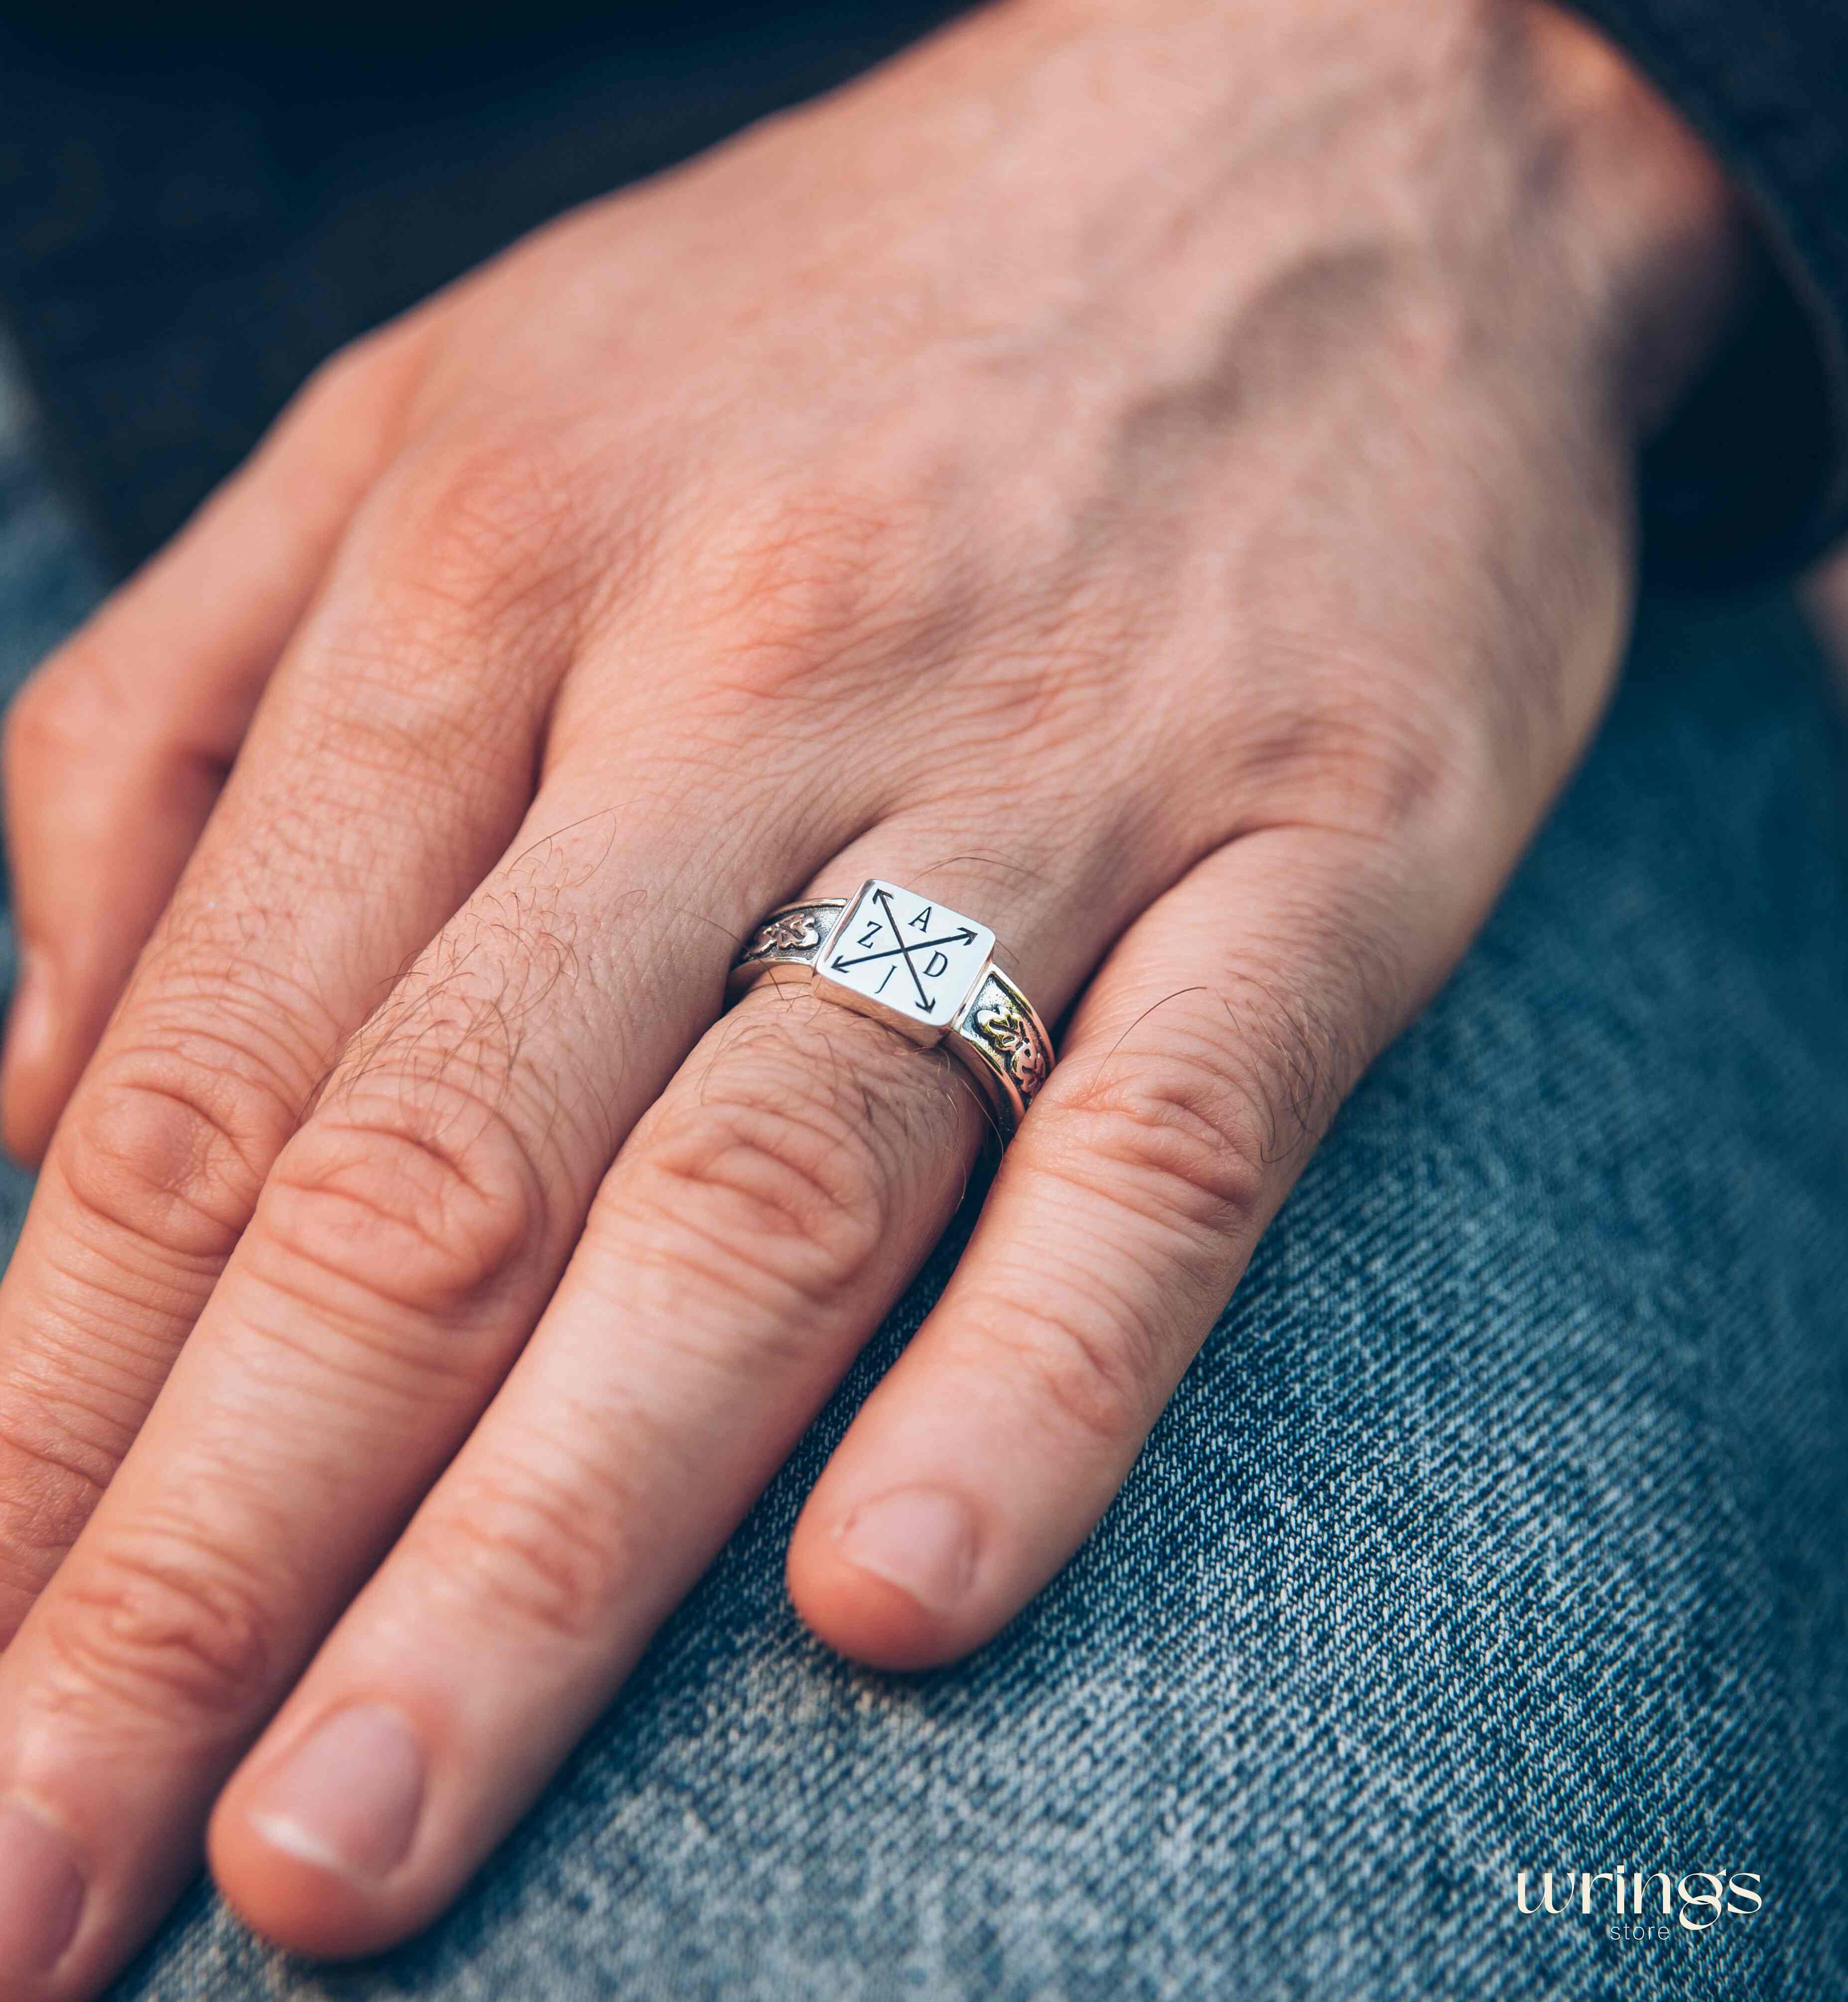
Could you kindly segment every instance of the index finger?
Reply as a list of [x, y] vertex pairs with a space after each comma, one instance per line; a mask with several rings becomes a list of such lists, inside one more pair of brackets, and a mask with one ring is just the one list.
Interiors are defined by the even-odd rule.
[[[329, 595], [291, 650], [260, 707], [242, 761], [58, 1133], [0, 1296], [0, 1644], [9, 1637], [79, 1531], [131, 1440], [251, 1214], [266, 1176], [350, 1034], [490, 867], [528, 806], [545, 691], [530, 662], [552, 656], [552, 631], [479, 616], [479, 605], [441, 589], [443, 549], [455, 567], [479, 560], [474, 526], [385, 487], [374, 499], [389, 530], [347, 548]], [[402, 545], [410, 539], [431, 586], [411, 586]]]
[[7, 852], [22, 959], [0, 1072], [0, 1122], [15, 1157], [36, 1163], [207, 819], [267, 681], [322, 577], [347, 521], [391, 451], [427, 324], [420, 319], [339, 355], [309, 382], [252, 459], [207, 502], [180, 535], [112, 596], [26, 682], [6, 713], [4, 756]]

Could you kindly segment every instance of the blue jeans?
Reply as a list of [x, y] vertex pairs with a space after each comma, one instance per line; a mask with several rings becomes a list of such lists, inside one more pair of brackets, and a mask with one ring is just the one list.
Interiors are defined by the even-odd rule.
[[[800, 1500], [856, 1404], [916, 1325], [957, 1253], [954, 1231], [796, 1456], [558, 1781], [452, 1914], [411, 1946], [354, 1969], [312, 1969], [254, 1943], [200, 1884], [117, 1991], [121, 1998], [1235, 1998], [1829, 2000], [1848, 1993], [1848, 783], [1817, 661], [1781, 600], [1699, 613], [1651, 607], [1610, 723], [1480, 943], [1435, 1006], [1381, 1062], [1337, 1123], [1104, 1524], [1043, 1599], [973, 1662], [908, 1679], [849, 1667], [807, 1638], [783, 1599], [779, 1559]], [[16, 405], [0, 408], [0, 668], [14, 678], [96, 590], [96, 569], [40, 475]]]

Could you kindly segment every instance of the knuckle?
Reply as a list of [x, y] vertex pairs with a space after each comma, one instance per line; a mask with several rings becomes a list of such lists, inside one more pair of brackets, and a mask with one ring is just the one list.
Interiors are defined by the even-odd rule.
[[397, 438], [434, 330], [431, 317], [425, 312], [413, 312], [362, 334], [330, 354], [313, 368], [296, 391], [274, 428], [269, 443], [301, 440], [310, 460], [344, 459], [356, 453], [370, 461], [389, 447]]
[[165, 1725], [238, 1718], [267, 1690], [274, 1664], [271, 1617], [263, 1586], [249, 1568], [200, 1541], [195, 1530], [142, 1524], [131, 1541], [119, 1538], [84, 1556], [78, 1567], [65, 1573], [47, 1600], [42, 1638], [54, 1667], [54, 1702], [62, 1709], [128, 1714]]
[[113, 1052], [77, 1097], [55, 1144], [55, 1160], [65, 1188], [79, 1211], [106, 1226], [182, 1256], [218, 1260], [228, 1255], [254, 1208], [267, 1166], [295, 1121], [295, 1109], [278, 1086], [260, 1079], [248, 1062], [212, 1062], [205, 1050], [169, 1045]]
[[115, 1456], [88, 1447], [37, 1399], [16, 1393], [0, 1413], [0, 1647], [3, 1647], [19, 1613], [29, 1606], [89, 1518], [113, 1470]]
[[1012, 1300], [993, 1317], [989, 1338], [998, 1352], [995, 1366], [1018, 1371], [1034, 1401], [1051, 1411], [1084, 1436], [1114, 1446], [1141, 1436], [1155, 1417], [1151, 1386], [1156, 1378], [1147, 1344], [1126, 1337], [1123, 1326], [1106, 1317], [1096, 1320], [1082, 1308], [1062, 1316], [1027, 1303]]
[[815, 473], [740, 504], [719, 543], [703, 553], [689, 616], [717, 637], [712, 655], [725, 664], [710, 685], [718, 700], [732, 694], [755, 702], [807, 699], [917, 644], [934, 623], [949, 623], [957, 609], [956, 588], [933, 507], [906, 490], [916, 483], [898, 475], [884, 490]]
[[1333, 799], [1346, 807], [1342, 821], [1389, 838], [1427, 820], [1453, 786], [1459, 769], [1456, 733], [1408, 710], [1365, 718], [1360, 727], [1330, 732], [1320, 775]]
[[1264, 1212], [1281, 1138], [1275, 1112], [1264, 1093], [1240, 1079], [1222, 1050], [1169, 1048], [1127, 1062], [1107, 1060], [1090, 1076], [1067, 1087], [1058, 1103], [1056, 1154], [1051, 1167], [1152, 1221], [1179, 1229], [1191, 1239], [1254, 1234]]
[[533, 632], [565, 612], [575, 612], [592, 572], [580, 559], [592, 500], [571, 456], [537, 425], [511, 431], [490, 431], [452, 445], [406, 483], [390, 538], [383, 577], [386, 599], [396, 598], [419, 630], [459, 624], [470, 630]]
[[[85, 632], [72, 639], [23, 685], [8, 708], [4, 729], [3, 759], [9, 795], [16, 795], [37, 778], [42, 789], [45, 776], [93, 759], [99, 744], [111, 741], [104, 727], [110, 720], [109, 678], [105, 662]], [[58, 797], [55, 788], [41, 791], [40, 797]]]
[[699, 1101], [662, 1111], [638, 1155], [633, 1196], [658, 1226], [654, 1236], [678, 1264], [693, 1267], [707, 1283], [761, 1292], [767, 1283], [810, 1306], [830, 1305], [852, 1291], [877, 1261], [889, 1225], [893, 1175], [875, 1135], [880, 1119], [856, 1117], [841, 1096], [820, 1083], [831, 1068], [823, 1059], [804, 1066], [771, 1064], [714, 1084]]
[[1422, 675], [1389, 673], [1376, 664], [1327, 658], [1290, 679], [1288, 696], [1266, 721], [1239, 723], [1232, 752], [1242, 780], [1276, 821], [1297, 820], [1386, 842], [1399, 842], [1422, 830], [1448, 825], [1462, 812], [1478, 816], [1492, 780], [1487, 731], [1473, 704]]
[[459, 1086], [407, 1083], [400, 1090], [375, 1090], [326, 1109], [284, 1149], [265, 1190], [251, 1247], [260, 1270], [281, 1264], [333, 1273], [378, 1301], [424, 1312], [462, 1313], [499, 1292], [548, 1236], [544, 1183], [517, 1129], [505, 1114]]
[[379, 393], [380, 378], [389, 373], [397, 348], [398, 329], [387, 327], [350, 341], [319, 361], [302, 383], [288, 406], [288, 419], [312, 425], [341, 420], [360, 408], [371, 405]]
[[618, 1621], [626, 1592], [638, 1570], [638, 1551], [622, 1525], [636, 1520], [635, 1508], [613, 1495], [588, 1505], [584, 1494], [527, 1466], [479, 1470], [463, 1493], [439, 1508], [419, 1533], [422, 1556], [445, 1580], [459, 1583], [473, 1610], [521, 1632], [577, 1644], [606, 1640]]

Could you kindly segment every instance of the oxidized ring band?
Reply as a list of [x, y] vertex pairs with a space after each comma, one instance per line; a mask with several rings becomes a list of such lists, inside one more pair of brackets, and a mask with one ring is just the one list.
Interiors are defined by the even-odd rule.
[[819, 995], [884, 1023], [922, 1047], [945, 1043], [981, 1086], [1005, 1142], [1051, 1069], [1054, 1050], [1044, 1024], [1018, 985], [993, 962], [994, 935], [988, 928], [935, 902], [880, 879], [868, 879], [849, 898], [809, 900], [783, 906], [766, 916], [734, 961], [729, 978], [735, 991], [779, 968], [806, 975]]

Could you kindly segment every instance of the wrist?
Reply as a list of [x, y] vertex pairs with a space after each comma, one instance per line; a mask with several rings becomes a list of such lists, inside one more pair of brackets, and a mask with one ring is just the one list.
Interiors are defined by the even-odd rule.
[[[1210, 316], [1215, 295], [1260, 239], [1291, 229], [1477, 257], [1498, 234], [1532, 304], [1610, 385], [1621, 416], [1640, 432], [1654, 428], [1689, 383], [1728, 326], [1754, 267], [1751, 234], [1727, 175], [1700, 140], [1618, 48], [1553, 0], [1291, 0], [1234, 12], [1211, 0], [1023, 0], [971, 18], [954, 70], [985, 105], [989, 131], [1006, 134], [1009, 176], [1061, 197], [1016, 208], [1032, 240], [1021, 262], [1030, 268], [1062, 220], [1087, 254], [1138, 232], [1187, 239], [1198, 255], [1198, 306]], [[950, 123], [959, 146], [975, 129], [959, 117]]]
[[1742, 308], [1756, 263], [1751, 229], [1731, 180], [1705, 145], [1620, 51], [1576, 15], [1550, 0], [1499, 0], [1518, 21], [1522, 58], [1517, 86], [1529, 100], [1544, 169], [1556, 176], [1558, 211], [1567, 239], [1580, 246], [1585, 281], [1597, 300], [1612, 366], [1636, 430], [1645, 434], [1659, 427], [1707, 361]]

